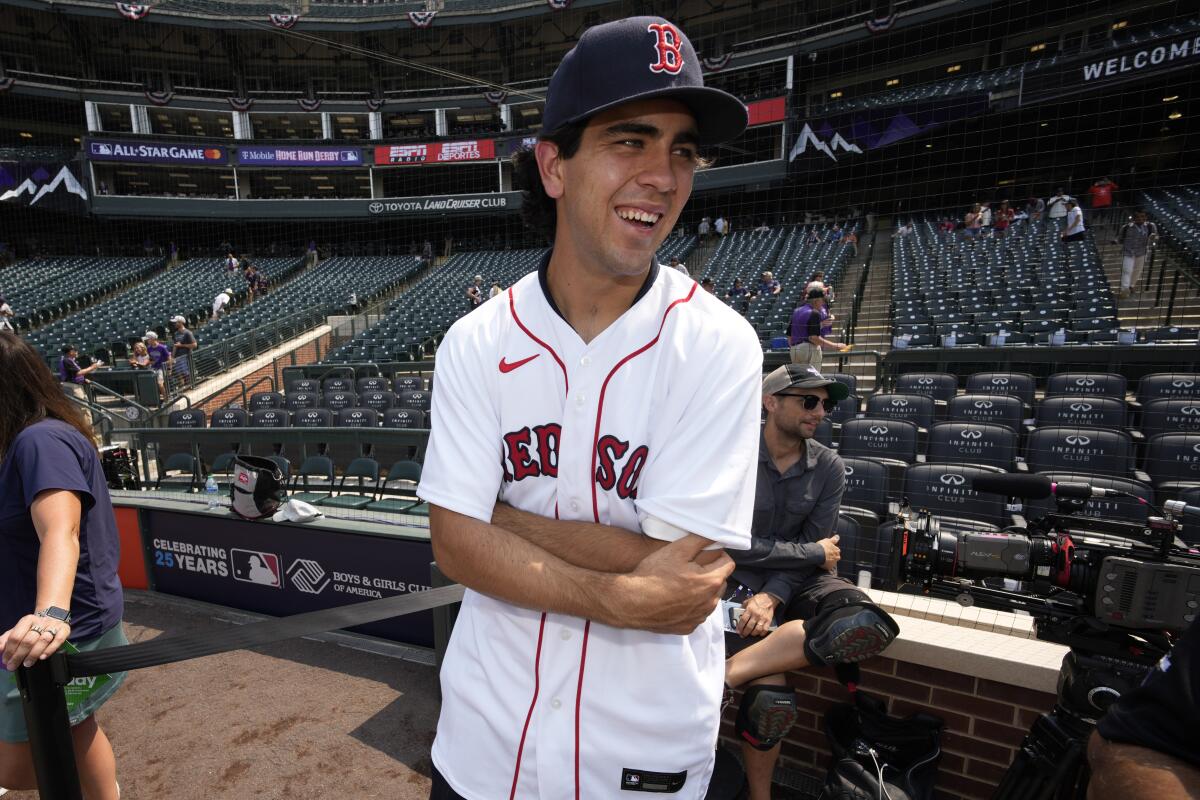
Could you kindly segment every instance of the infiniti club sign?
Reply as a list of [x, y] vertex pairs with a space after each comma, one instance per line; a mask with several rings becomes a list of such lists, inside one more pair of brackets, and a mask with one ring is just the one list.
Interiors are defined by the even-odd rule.
[[458, 214], [481, 213], [515, 210], [520, 207], [520, 193], [509, 192], [477, 195], [463, 195], [372, 201], [365, 207], [370, 216], [394, 215], [423, 215], [453, 213]]

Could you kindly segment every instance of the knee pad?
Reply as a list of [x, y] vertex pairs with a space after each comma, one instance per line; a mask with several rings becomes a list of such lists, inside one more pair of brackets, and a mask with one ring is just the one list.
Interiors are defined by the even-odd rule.
[[838, 663], [857, 663], [879, 654], [894, 640], [899, 631], [899, 626], [889, 614], [866, 598], [860, 591], [852, 590], [839, 598], [829, 597], [812, 619], [805, 621], [805, 655], [811, 665], [830, 665]]
[[796, 721], [797, 715], [795, 692], [789, 686], [754, 685], [745, 690], [735, 723], [735, 730], [741, 738], [760, 751], [768, 751], [780, 742]]

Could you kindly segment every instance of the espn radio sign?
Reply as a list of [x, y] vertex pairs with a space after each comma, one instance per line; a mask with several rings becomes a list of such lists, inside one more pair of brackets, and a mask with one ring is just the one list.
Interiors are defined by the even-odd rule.
[[382, 166], [447, 163], [493, 160], [496, 156], [495, 141], [489, 139], [418, 144], [376, 146], [375, 151], [375, 164]]

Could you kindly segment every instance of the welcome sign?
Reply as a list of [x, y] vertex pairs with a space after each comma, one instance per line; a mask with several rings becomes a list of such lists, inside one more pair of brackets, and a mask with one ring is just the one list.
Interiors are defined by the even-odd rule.
[[1193, 33], [1144, 42], [1107, 53], [1100, 53], [1048, 70], [1026, 73], [1021, 88], [1021, 104], [1026, 105], [1073, 93], [1115, 85], [1200, 64], [1200, 34]]

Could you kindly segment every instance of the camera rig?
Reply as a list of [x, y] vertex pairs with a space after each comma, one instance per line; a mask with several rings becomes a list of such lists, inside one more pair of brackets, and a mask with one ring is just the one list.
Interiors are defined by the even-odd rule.
[[[1088, 775], [1084, 757], [1087, 739], [1097, 720], [1122, 693], [1134, 687], [1171, 648], [1177, 635], [1196, 620], [1200, 599], [1200, 549], [1190, 549], [1178, 538], [1184, 513], [1200, 515], [1200, 509], [1172, 502], [1143, 524], [1080, 515], [1094, 491], [1085, 485], [1040, 484], [1029, 476], [1013, 476], [1012, 487], [995, 486], [995, 478], [974, 489], [1030, 497], [1056, 496], [1056, 511], [999, 532], [946, 528], [928, 511], [904, 507], [897, 513], [887, 585], [900, 591], [916, 589], [929, 595], [999, 610], [1026, 612], [1033, 617], [1036, 637], [1069, 646], [1059, 674], [1056, 705], [1034, 723], [993, 797], [1005, 800], [1085, 797]], [[1019, 582], [1020, 589], [1002, 588], [1002, 579]]]

